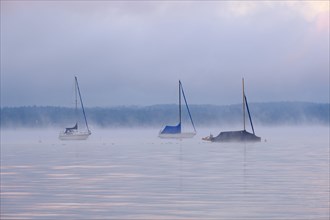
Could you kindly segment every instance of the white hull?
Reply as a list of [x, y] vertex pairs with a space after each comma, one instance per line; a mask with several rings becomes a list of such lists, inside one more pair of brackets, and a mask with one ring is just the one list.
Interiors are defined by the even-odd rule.
[[194, 137], [197, 134], [194, 132], [189, 132], [185, 133], [171, 134], [161, 134], [160, 132], [159, 137], [162, 138], [171, 138], [175, 139], [190, 138]]
[[66, 133], [62, 132], [61, 134], [60, 132], [59, 139], [62, 140], [86, 140], [89, 136], [92, 133], [90, 132], [80, 132]]

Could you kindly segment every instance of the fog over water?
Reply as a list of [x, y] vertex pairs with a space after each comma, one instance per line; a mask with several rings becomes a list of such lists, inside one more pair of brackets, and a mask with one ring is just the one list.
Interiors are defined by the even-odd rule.
[[198, 134], [192, 139], [181, 140], [159, 139], [157, 129], [106, 129], [93, 128], [91, 137], [85, 141], [58, 141], [59, 129], [1, 129], [1, 219], [158, 219], [274, 219], [316, 219], [329, 220], [329, 126], [256, 127], [256, 134], [262, 137], [262, 143], [213, 143], [202, 141], [201, 137], [236, 128], [220, 127], [198, 129]]

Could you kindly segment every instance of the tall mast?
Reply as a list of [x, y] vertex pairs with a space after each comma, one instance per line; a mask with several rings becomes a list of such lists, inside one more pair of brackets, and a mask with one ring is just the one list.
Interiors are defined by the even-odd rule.
[[245, 98], [244, 83], [244, 78], [242, 78], [242, 95], [243, 101], [242, 105], [243, 111], [243, 120], [244, 130], [246, 130], [245, 119]]
[[84, 117], [86, 126], [88, 131], [90, 131], [88, 125], [86, 116], [84, 108], [82, 99], [78, 83], [77, 77], [75, 75], [75, 80], [77, 88], [79, 95], [81, 105], [83, 112]]
[[181, 82], [179, 79], [179, 122], [181, 125]]
[[77, 95], [77, 85], [76, 76], [75, 79], [75, 84], [74, 82], [75, 86], [75, 112], [76, 122], [78, 122], [78, 109], [77, 104], [78, 106]]

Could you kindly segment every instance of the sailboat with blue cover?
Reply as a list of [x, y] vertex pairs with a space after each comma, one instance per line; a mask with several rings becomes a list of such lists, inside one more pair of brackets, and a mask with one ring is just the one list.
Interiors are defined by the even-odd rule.
[[[261, 138], [255, 135], [255, 133], [249, 108], [247, 100], [244, 89], [244, 78], [242, 79], [243, 95], [243, 106], [242, 104], [243, 110], [243, 130], [235, 131], [227, 131], [221, 132], [218, 136], [214, 137], [211, 135], [207, 137], [203, 138], [203, 140], [205, 140], [213, 142], [260, 142]], [[253, 133], [246, 131], [246, 115], [245, 110], [246, 109], [248, 114], [250, 123], [252, 130]]]
[[[196, 135], [196, 131], [195, 127], [190, 111], [185, 95], [181, 81], [179, 79], [179, 122], [177, 125], [173, 126], [168, 126], [170, 125], [165, 126], [165, 128], [159, 132], [159, 137], [162, 138], [191, 138], [195, 136]], [[194, 130], [193, 132], [182, 132], [182, 114], [181, 99], [181, 95], [183, 96], [185, 104], [192, 126]]]
[[[89, 129], [85, 112], [79, 87], [78, 81], [76, 75], [75, 78], [75, 110], [76, 122], [74, 126], [72, 127], [66, 128], [65, 131], [61, 132], [59, 135], [59, 139], [62, 140], [85, 140], [91, 135], [91, 131]], [[78, 102], [77, 95], [79, 95], [79, 98], [83, 114], [86, 127], [87, 130], [79, 130], [78, 127]]]

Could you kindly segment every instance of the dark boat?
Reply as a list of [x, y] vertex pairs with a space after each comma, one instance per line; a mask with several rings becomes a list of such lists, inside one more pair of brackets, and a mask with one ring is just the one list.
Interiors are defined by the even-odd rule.
[[[203, 140], [207, 140], [213, 142], [260, 142], [261, 138], [255, 135], [255, 133], [249, 108], [247, 100], [244, 89], [244, 78], [242, 79], [243, 95], [243, 106], [242, 104], [243, 110], [243, 122], [244, 128], [243, 130], [235, 131], [227, 131], [221, 132], [218, 136], [214, 137], [211, 135], [207, 137], [203, 138]], [[246, 131], [245, 120], [245, 108], [246, 108], [253, 133]]]
[[210, 141], [215, 142], [260, 142], [261, 140], [261, 138], [245, 130], [242, 130], [238, 131], [227, 131], [221, 132], [218, 136], [214, 137], [210, 136]]

